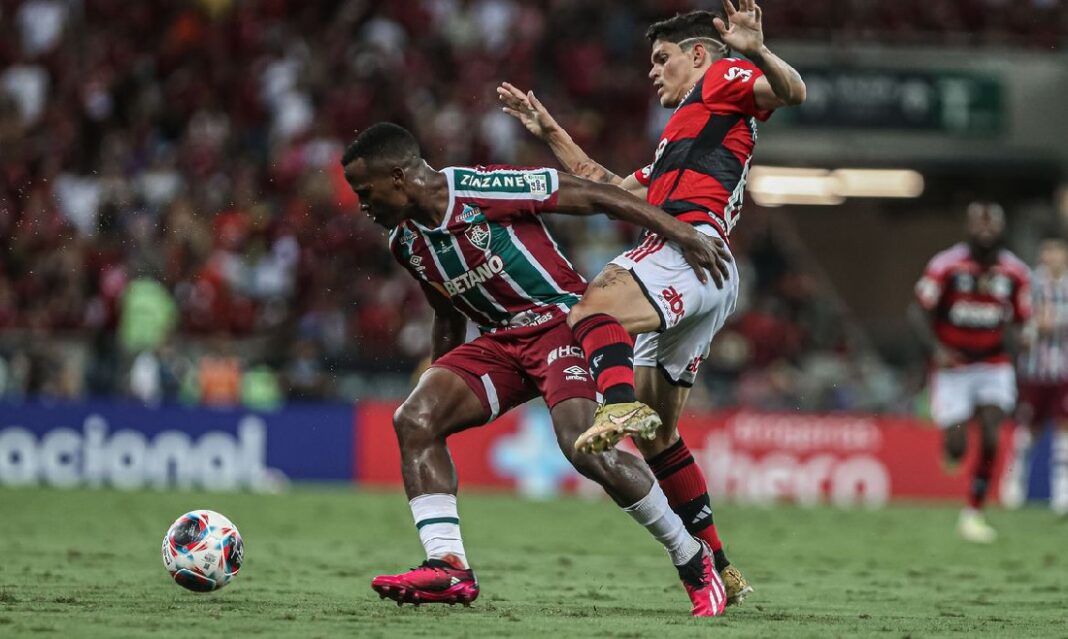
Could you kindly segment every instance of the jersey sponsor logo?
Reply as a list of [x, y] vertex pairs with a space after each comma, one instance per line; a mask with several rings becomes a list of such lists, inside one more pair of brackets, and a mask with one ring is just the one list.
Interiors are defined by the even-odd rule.
[[538, 326], [554, 318], [554, 314], [550, 312], [542, 313], [538, 313], [533, 310], [528, 310], [516, 314], [512, 319], [502, 323], [502, 326], [506, 328], [517, 328], [533, 326]]
[[443, 282], [449, 296], [459, 295], [494, 277], [505, 269], [501, 256], [494, 255], [486, 262], [468, 271], [457, 277]]
[[752, 76], [752, 69], [745, 69], [741, 67], [730, 67], [723, 76], [726, 81], [732, 81], [740, 79], [744, 82], [748, 82]]
[[418, 255], [412, 255], [410, 259], [410, 264], [416, 271], [421, 272], [425, 270], [425, 268], [422, 264], [423, 258]]
[[548, 192], [548, 181], [545, 173], [526, 173], [522, 176], [529, 186], [530, 192], [535, 195], [546, 195]]
[[415, 234], [408, 228], [404, 226], [402, 233], [402, 238], [401, 240], [405, 247], [410, 254], [413, 250], [414, 243], [416, 238]]
[[1001, 324], [1004, 318], [1004, 312], [1002, 306], [998, 304], [975, 302], [962, 300], [955, 303], [950, 307], [948, 316], [951, 323], [956, 326], [970, 328], [996, 328]]
[[462, 211], [457, 217], [458, 221], [464, 223], [470, 223], [483, 214], [480, 207], [464, 203]]
[[487, 223], [480, 223], [472, 226], [465, 231], [465, 236], [472, 245], [484, 251], [489, 249], [491, 237], [491, 230]]
[[661, 291], [660, 295], [664, 302], [668, 304], [669, 310], [674, 317], [676, 323], [681, 320], [685, 312], [683, 299], [681, 295], [675, 287], [667, 287]]
[[980, 280], [980, 290], [985, 292], [1001, 300], [1006, 300], [1010, 295], [1012, 288], [1012, 283], [1009, 277], [1001, 274], [994, 274]]
[[[469, 172], [457, 172], [459, 179], [459, 186], [471, 189], [488, 190], [498, 190], [502, 189], [523, 192], [530, 192], [538, 194], [544, 194], [548, 191], [546, 173], [519, 173], [507, 174], [499, 173], [481, 174]], [[534, 186], [541, 186], [541, 191], [535, 191]]]
[[580, 366], [577, 365], [573, 365], [563, 370], [565, 376], [565, 380], [570, 381], [588, 381], [588, 374], [586, 370]]
[[547, 357], [547, 365], [552, 365], [557, 359], [568, 358], [579, 358], [585, 360], [585, 356], [583, 351], [580, 347], [572, 345], [565, 345], [550, 351]]

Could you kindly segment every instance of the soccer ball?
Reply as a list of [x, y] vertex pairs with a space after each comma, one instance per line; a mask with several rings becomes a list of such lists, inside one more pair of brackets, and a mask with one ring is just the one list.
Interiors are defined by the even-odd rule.
[[244, 559], [244, 545], [236, 526], [225, 516], [211, 510], [195, 510], [182, 515], [169, 528], [162, 542], [162, 555], [164, 566], [175, 582], [187, 589], [198, 592], [207, 592], [220, 589], [227, 585], [238, 572]]

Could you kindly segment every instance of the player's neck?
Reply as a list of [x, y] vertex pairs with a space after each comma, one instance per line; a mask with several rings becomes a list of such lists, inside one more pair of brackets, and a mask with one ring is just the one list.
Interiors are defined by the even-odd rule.
[[417, 170], [416, 182], [423, 182], [424, 188], [419, 189], [413, 198], [414, 202], [413, 212], [411, 216], [413, 220], [426, 227], [431, 228], [439, 226], [447, 212], [450, 202], [448, 182], [445, 176], [425, 164]]

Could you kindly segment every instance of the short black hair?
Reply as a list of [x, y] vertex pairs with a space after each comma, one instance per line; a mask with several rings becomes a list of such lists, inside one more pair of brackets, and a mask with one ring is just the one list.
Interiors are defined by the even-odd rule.
[[403, 163], [413, 158], [419, 158], [421, 154], [418, 142], [414, 136], [406, 129], [396, 124], [388, 122], [380, 122], [362, 131], [346, 149], [341, 159], [341, 165], [344, 167], [359, 158], [363, 158], [369, 163], [390, 160]]
[[716, 17], [725, 20], [723, 13], [719, 11], [696, 10], [683, 14], [677, 14], [671, 18], [654, 23], [648, 29], [645, 34], [650, 43], [660, 40], [677, 43], [693, 38], [711, 38], [718, 41], [721, 37], [713, 22]]

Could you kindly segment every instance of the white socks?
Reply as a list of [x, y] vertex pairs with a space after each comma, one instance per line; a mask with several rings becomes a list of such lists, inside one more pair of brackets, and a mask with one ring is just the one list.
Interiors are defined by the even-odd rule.
[[462, 563], [464, 568], [468, 567], [459, 524], [456, 496], [449, 494], [427, 494], [418, 496], [409, 502], [417, 529], [428, 559], [441, 559], [447, 556], [454, 557]]
[[1024, 426], [1015, 428], [1013, 435], [1013, 455], [1012, 459], [1006, 468], [1001, 487], [1001, 496], [1000, 500], [1005, 507], [1014, 509], [1023, 506], [1026, 500], [1028, 479], [1030, 475], [1030, 464], [1033, 442], [1030, 429]]
[[650, 532], [665, 548], [669, 554], [674, 565], [680, 566], [685, 564], [702, 550], [700, 543], [687, 532], [681, 518], [670, 509], [667, 498], [659, 484], [654, 481], [649, 494], [637, 503], [622, 509]]
[[1057, 430], [1053, 434], [1051, 457], [1051, 507], [1058, 514], [1064, 515], [1068, 514], [1068, 432]]

